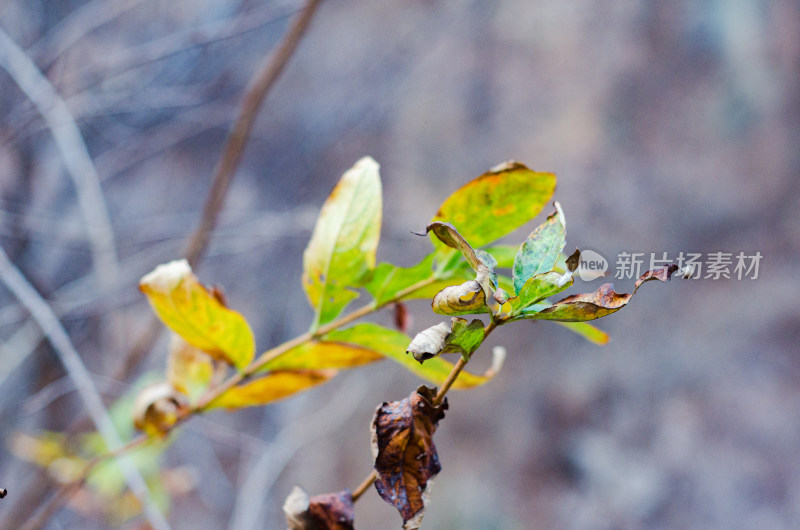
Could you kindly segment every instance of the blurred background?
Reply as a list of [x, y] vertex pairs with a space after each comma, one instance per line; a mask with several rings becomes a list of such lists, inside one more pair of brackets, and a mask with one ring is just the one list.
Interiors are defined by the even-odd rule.
[[[378, 258], [409, 266], [428, 252], [430, 243], [409, 233], [423, 228], [445, 196], [491, 166], [512, 158], [560, 177], [556, 195], [568, 218], [567, 248], [595, 249], [613, 264], [619, 252], [762, 253], [757, 279], [701, 279], [647, 284], [625, 310], [596, 323], [612, 337], [604, 348], [549, 322], [524, 322], [502, 329], [475, 355], [475, 372], [488, 365], [490, 345], [503, 344], [510, 352], [503, 372], [484, 388], [450, 394], [450, 408], [435, 437], [443, 469], [436, 481], [423, 527], [471, 529], [736, 528], [797, 528], [800, 524], [800, 316], [796, 275], [800, 236], [800, 5], [796, 0], [568, 2], [463, 0], [327, 1], [263, 107], [206, 256], [195, 270], [203, 282], [224, 287], [230, 305], [250, 319], [261, 352], [306, 330], [313, 316], [300, 285], [302, 254], [320, 206], [344, 171], [365, 154], [381, 162], [385, 215]], [[74, 118], [98, 175], [102, 201], [81, 201], [48, 125], [8, 71], [0, 71], [0, 244], [11, 260], [57, 313], [108, 406], [135, 389], [149, 372], [164, 373], [168, 334], [162, 333], [144, 360], [116, 375], [152, 315], [136, 282], [158, 264], [180, 257], [200, 215], [216, 162], [246, 83], [280, 39], [302, 2], [230, 0], [0, 0], [0, 28], [48, 78]], [[345, 373], [321, 387], [269, 407], [209, 414], [184, 425], [162, 458], [160, 488], [170, 494], [168, 519], [175, 528], [281, 528], [281, 503], [295, 484], [314, 494], [355, 487], [371, 469], [368, 425], [379, 402], [407, 397], [420, 380], [387, 361]], [[32, 464], [30, 437], [44, 431], [91, 430], [76, 389], [26, 308], [2, 285], [0, 295], [0, 485], [10, 492], [0, 503], [0, 526], [14, 529], [52, 494], [55, 471]], [[124, 521], [112, 502], [85, 494], [50, 520], [49, 528], [142, 527], [143, 518]], [[371, 489], [356, 505], [357, 528], [399, 528], [400, 516]], [[99, 261], [92, 241], [106, 210], [117, 256]], [[438, 321], [425, 301], [411, 304], [415, 332]], [[534, 221], [505, 240], [518, 244], [539, 221]], [[570, 293], [594, 290], [600, 282], [576, 282]], [[630, 292], [634, 280], [614, 280], [618, 292]]]

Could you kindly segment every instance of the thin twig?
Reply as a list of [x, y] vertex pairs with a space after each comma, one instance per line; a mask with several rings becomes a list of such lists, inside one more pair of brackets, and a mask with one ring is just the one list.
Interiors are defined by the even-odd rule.
[[367, 490], [375, 481], [378, 478], [377, 473], [374, 469], [352, 492], [352, 501], [355, 503]]
[[[322, 0], [309, 0], [294, 21], [276, 50], [261, 66], [247, 87], [241, 103], [237, 117], [230, 132], [220, 158], [215, 167], [212, 182], [200, 220], [197, 227], [190, 238], [184, 255], [191, 265], [195, 266], [206, 250], [210, 236], [214, 229], [222, 206], [246, 145], [256, 117], [261, 106], [302, 38]], [[136, 342], [121, 367], [114, 375], [123, 376], [131, 370], [152, 347], [159, 334], [161, 327], [156, 317], [151, 317], [145, 331]]]
[[100, 184], [100, 179], [77, 124], [62, 98], [25, 52], [14, 42], [4, 29], [0, 28], [0, 64], [35, 106], [45, 121], [62, 156], [65, 166], [75, 185], [79, 203], [85, 220], [87, 233], [91, 244], [94, 261], [101, 287], [112, 289], [118, 276], [117, 256], [113, 231]]
[[[64, 366], [68, 375], [73, 379], [77, 391], [84, 403], [97, 429], [112, 452], [121, 447], [122, 443], [90, 375], [66, 332], [56, 316], [45, 301], [12, 262], [8, 258], [4, 250], [0, 247], [0, 279], [20, 302], [30, 311], [32, 317], [39, 325]], [[118, 460], [128, 486], [142, 504], [149, 522], [155, 529], [165, 529], [170, 527], [152, 498], [143, 478], [129, 458], [125, 457]]]
[[[434, 407], [441, 405], [448, 392], [468, 362], [462, 356], [451, 370], [446, 379], [437, 393], [432, 404]], [[378, 473], [374, 470], [353, 490], [352, 497], [354, 504], [378, 478]], [[497, 326], [496, 322], [493, 320], [484, 328], [484, 340]]]
[[276, 51], [262, 64], [246, 89], [237, 118], [228, 137], [224, 150], [215, 168], [212, 185], [207, 198], [198, 228], [191, 237], [184, 255], [191, 265], [195, 265], [207, 246], [210, 235], [214, 228], [229, 186], [237, 168], [259, 110], [268, 94], [301, 40], [322, 0], [308, 0], [305, 6], [292, 24]]

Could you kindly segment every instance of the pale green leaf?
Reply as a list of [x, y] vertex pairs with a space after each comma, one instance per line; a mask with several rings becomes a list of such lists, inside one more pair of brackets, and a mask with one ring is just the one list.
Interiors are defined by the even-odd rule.
[[363, 285], [368, 281], [375, 266], [375, 256], [380, 234], [382, 207], [381, 187], [378, 163], [366, 156], [360, 160], [344, 174], [324, 204], [308, 246], [304, 254], [303, 286], [309, 301], [315, 312], [312, 330], [338, 316], [347, 304], [359, 295], [354, 289]]
[[565, 245], [565, 227], [563, 214], [557, 205], [557, 211], [548, 217], [546, 221], [534, 230], [521, 246], [514, 262], [513, 272], [514, 290], [518, 295], [524, 284], [534, 276], [552, 271]]

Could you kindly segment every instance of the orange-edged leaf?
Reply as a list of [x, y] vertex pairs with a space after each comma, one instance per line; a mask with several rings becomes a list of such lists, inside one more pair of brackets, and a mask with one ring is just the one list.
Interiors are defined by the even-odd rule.
[[142, 278], [139, 285], [141, 291], [145, 293], [156, 314], [166, 325], [190, 344], [202, 350], [215, 358], [236, 366], [239, 370], [243, 370], [253, 358], [255, 350], [255, 340], [250, 326], [241, 314], [227, 308], [207, 289], [197, 279], [186, 260], [177, 260], [160, 266]]
[[355, 344], [323, 340], [321, 341], [313, 341], [302, 344], [277, 357], [260, 368], [258, 372], [293, 369], [346, 369], [384, 359], [383, 355], [371, 349]]
[[385, 402], [377, 408], [372, 425], [372, 441], [375, 460], [374, 467], [378, 477], [375, 483], [377, 491], [384, 500], [395, 507], [403, 518], [404, 528], [419, 528], [429, 496], [429, 487], [433, 478], [439, 473], [441, 467], [432, 437], [448, 406], [446, 398], [439, 406], [433, 405], [436, 389], [421, 386], [407, 398], [397, 402]]
[[361, 287], [368, 281], [375, 266], [375, 256], [380, 234], [382, 208], [381, 185], [379, 174], [379, 165], [372, 158], [364, 157], [344, 174], [324, 204], [303, 258], [304, 269], [302, 283], [310, 304], [316, 310], [312, 330], [338, 316], [346, 305], [359, 295], [353, 288]]
[[556, 187], [556, 176], [551, 173], [534, 172], [519, 162], [508, 162], [499, 165], [463, 186], [446, 199], [432, 220], [449, 222], [456, 226], [463, 237], [475, 247], [480, 247], [499, 239], [535, 217], [550, 199]]
[[230, 408], [239, 408], [251, 406], [259, 406], [282, 399], [328, 381], [336, 375], [336, 370], [286, 370], [284, 371], [276, 371], [236, 386], [225, 392], [205, 406], [204, 410], [223, 407]]
[[287, 519], [287, 530], [354, 530], [354, 506], [351, 492], [347, 490], [334, 493], [318, 495], [309, 498], [308, 494], [296, 485], [282, 506]]
[[603, 317], [615, 312], [625, 306], [643, 283], [653, 280], [664, 282], [669, 281], [673, 273], [678, 270], [678, 266], [674, 264], [647, 271], [637, 280], [633, 292], [629, 294], [620, 294], [615, 292], [611, 283], [602, 284], [595, 292], [590, 293], [573, 295], [542, 309], [537, 306], [531, 306], [530, 311], [526, 310], [522, 312], [518, 318], [550, 320], [565, 322], [583, 322]]
[[[413, 373], [426, 380], [440, 385], [446, 380], [454, 365], [440, 357], [432, 358], [421, 364], [405, 351], [412, 339], [404, 333], [372, 323], [362, 323], [348, 328], [329, 333], [324, 339], [358, 345], [372, 350], [400, 364]], [[467, 389], [483, 385], [493, 377], [495, 372], [491, 371], [487, 374], [477, 375], [463, 370], [453, 385], [453, 389]]]
[[214, 367], [212, 359], [208, 354], [188, 343], [178, 335], [173, 334], [170, 343], [166, 372], [168, 381], [177, 390], [189, 397], [190, 402], [194, 403], [197, 399], [209, 386], [214, 375]]

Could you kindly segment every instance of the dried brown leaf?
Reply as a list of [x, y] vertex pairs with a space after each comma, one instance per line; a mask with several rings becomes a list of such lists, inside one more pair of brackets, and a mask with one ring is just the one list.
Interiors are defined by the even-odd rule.
[[405, 529], [419, 528], [428, 498], [433, 477], [442, 469], [432, 437], [448, 406], [446, 398], [441, 405], [433, 406], [436, 389], [421, 386], [407, 398], [397, 402], [385, 402], [377, 408], [372, 425], [372, 447], [375, 460], [374, 466], [377, 473], [376, 488], [383, 499], [397, 508], [403, 519]]
[[318, 495], [310, 498], [302, 488], [296, 486], [288, 496], [283, 506], [287, 521], [287, 530], [354, 530], [354, 507], [351, 493], [348, 489], [334, 493]]

